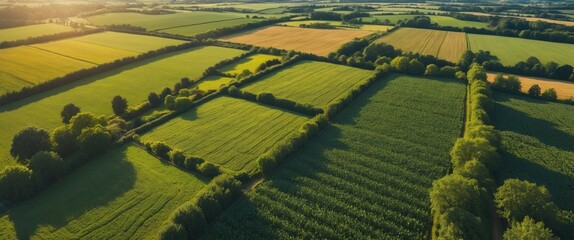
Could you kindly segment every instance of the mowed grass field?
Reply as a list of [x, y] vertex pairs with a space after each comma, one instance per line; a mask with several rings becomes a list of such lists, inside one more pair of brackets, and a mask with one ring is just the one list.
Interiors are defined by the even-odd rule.
[[251, 172], [257, 168], [256, 159], [276, 144], [292, 134], [307, 121], [308, 117], [246, 101], [229, 97], [219, 97], [200, 106], [142, 135], [142, 141], [162, 141], [191, 155], [198, 155], [207, 161], [219, 164], [230, 170]]
[[[488, 24], [483, 22], [465, 21], [454, 18], [447, 16], [436, 16], [426, 15], [431, 19], [431, 23], [436, 23], [442, 26], [449, 26], [461, 28], [466, 27], [484, 28], [488, 28]], [[400, 20], [404, 21], [405, 20], [413, 18], [418, 15], [403, 15], [397, 14], [399, 15], [372, 15], [369, 17], [363, 17], [363, 21], [367, 22], [371, 22], [378, 18], [381, 22], [388, 18], [391, 24], [396, 24]]]
[[567, 64], [574, 65], [574, 58], [570, 57], [574, 55], [574, 45], [570, 44], [550, 42], [518, 38], [498, 36], [471, 34], [467, 34], [470, 48], [474, 52], [481, 50], [490, 51], [493, 55], [497, 56], [502, 64], [507, 65], [513, 65], [520, 61], [526, 61], [529, 57], [534, 56], [538, 58], [541, 62], [545, 63], [549, 61], [553, 61], [562, 64]]
[[[556, 90], [559, 99], [569, 99], [574, 97], [574, 83], [571, 82], [542, 78], [525, 76], [515, 75], [520, 80], [522, 88], [522, 92], [528, 93], [529, 88], [533, 85], [536, 84], [540, 86], [542, 92], [547, 89], [552, 88]], [[489, 82], [493, 82], [495, 77], [496, 77], [496, 73], [487, 73], [487, 79]], [[509, 74], [504, 74], [506, 78]]]
[[12, 28], [0, 29], [0, 42], [20, 40], [24, 40], [28, 38], [55, 34], [65, 32], [73, 31], [74, 29], [68, 26], [58, 24], [50, 23], [48, 24], [38, 24]]
[[256, 29], [239, 34], [228, 36], [220, 40], [248, 44], [265, 47], [272, 47], [289, 50], [293, 50], [312, 53], [325, 56], [339, 48], [343, 44], [357, 38], [363, 37], [373, 33], [369, 31], [360, 30], [318, 29], [298, 28], [288, 27], [273, 26]]
[[241, 13], [227, 13], [205, 12], [201, 12], [182, 12], [173, 14], [155, 15], [150, 15], [135, 13], [111, 13], [92, 16], [87, 18], [92, 24], [99, 26], [117, 24], [128, 24], [145, 28], [148, 30], [160, 30], [170, 28], [188, 26], [205, 23], [229, 20], [234, 19], [245, 18], [245, 14]]
[[423, 29], [411, 28], [402, 28], [390, 34], [384, 36], [376, 41], [379, 42], [384, 42], [404, 51], [411, 52], [416, 52], [427, 55], [430, 55], [453, 62], [457, 63], [467, 47], [466, 33]]
[[24, 87], [30, 86], [63, 76], [69, 73], [101, 64], [111, 62], [129, 56], [135, 56], [148, 51], [171, 45], [176, 45], [184, 43], [183, 41], [148, 36], [111, 32], [104, 32], [69, 39], [25, 46], [4, 49], [0, 49], [0, 76], [3, 80], [0, 84], [0, 94], [19, 90]]
[[463, 119], [465, 84], [454, 80], [430, 79], [399, 75], [393, 75], [376, 83], [342, 112], [330, 127], [325, 130], [302, 150], [284, 163], [269, 179], [258, 185], [254, 189], [224, 212], [207, 230], [204, 239], [423, 239], [427, 237], [431, 226], [429, 191], [433, 181], [447, 174], [450, 168], [449, 151], [461, 130]]
[[148, 154], [145, 150], [132, 146], [125, 146], [107, 153], [96, 159], [90, 161], [32, 199], [22, 203], [0, 216], [0, 235], [4, 239], [156, 239], [158, 229], [175, 209], [188, 200], [205, 185], [206, 181], [162, 162]]
[[305, 61], [301, 61], [280, 71], [271, 73], [265, 76], [261, 79], [249, 85], [243, 87], [243, 90], [257, 94], [263, 92], [268, 92], [279, 98], [286, 98], [301, 103], [310, 104], [319, 107], [323, 107], [345, 95], [354, 86], [360, 84], [360, 82], [373, 76], [374, 72], [366, 70], [335, 64], [321, 62]]
[[536, 183], [547, 187], [556, 203], [563, 209], [574, 210], [572, 202], [574, 196], [574, 106], [538, 100], [527, 97], [518, 96], [495, 92], [495, 113], [493, 119], [494, 125], [502, 134], [502, 152], [503, 160], [498, 176], [501, 184], [504, 179], [516, 178]]
[[207, 46], [171, 53], [145, 60], [90, 77], [16, 102], [0, 107], [0, 124], [3, 129], [0, 133], [0, 167], [15, 163], [8, 154], [13, 136], [22, 128], [32, 125], [51, 131], [62, 124], [60, 117], [60, 111], [67, 103], [73, 103], [80, 107], [82, 111], [108, 115], [112, 114], [111, 101], [114, 96], [119, 95], [127, 99], [129, 105], [137, 105], [146, 100], [149, 93], [153, 91], [159, 93], [166, 87], [171, 87], [183, 77], [194, 79], [200, 77], [204, 70], [222, 60], [241, 55], [244, 51], [228, 48]]

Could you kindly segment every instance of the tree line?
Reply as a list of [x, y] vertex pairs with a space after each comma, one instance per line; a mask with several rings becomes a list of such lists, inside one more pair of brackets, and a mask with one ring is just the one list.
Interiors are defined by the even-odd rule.
[[102, 32], [104, 30], [100, 28], [96, 28], [94, 29], [84, 29], [58, 33], [53, 34], [34, 37], [12, 41], [8, 41], [0, 42], [0, 49], [14, 47], [24, 45], [29, 45], [34, 44], [51, 41], [59, 40], [68, 38], [75, 37]]

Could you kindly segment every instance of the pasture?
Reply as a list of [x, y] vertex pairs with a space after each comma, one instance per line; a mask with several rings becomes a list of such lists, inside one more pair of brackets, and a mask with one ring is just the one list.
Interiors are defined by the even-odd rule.
[[208, 76], [195, 85], [194, 87], [198, 89], [203, 91], [216, 90], [220, 89], [222, 85], [226, 85], [232, 82], [235, 78], [226, 77], [218, 76]]
[[19, 27], [0, 29], [0, 42], [22, 40], [26, 40], [24, 39], [48, 35], [57, 34], [57, 33], [73, 31], [74, 29], [68, 26], [57, 24], [51, 23], [49, 24], [38, 24]]
[[253, 30], [242, 33], [224, 37], [220, 39], [226, 41], [254, 45], [264, 47], [273, 47], [281, 49], [292, 50], [312, 53], [325, 56], [338, 49], [341, 45], [354, 39], [363, 37], [373, 33], [365, 30], [314, 29], [273, 26], [271, 27], [266, 27]]
[[[569, 99], [574, 97], [574, 83], [570, 82], [543, 78], [524, 76], [516, 75], [519, 79], [522, 87], [522, 92], [528, 93], [528, 89], [533, 85], [536, 84], [540, 86], [542, 92], [547, 89], [551, 88], [555, 89], [557, 93], [558, 99]], [[494, 81], [496, 73], [487, 73], [487, 80], [490, 82]], [[504, 74], [506, 78], [509, 74]]]
[[171, 87], [183, 77], [194, 79], [200, 77], [204, 70], [222, 60], [241, 55], [244, 51], [234, 49], [208, 46], [166, 54], [153, 58], [141, 61], [78, 81], [4, 106], [0, 106], [0, 123], [3, 127], [3, 131], [0, 131], [0, 167], [15, 163], [8, 154], [12, 138], [20, 129], [32, 125], [46, 129], [50, 132], [55, 128], [61, 125], [60, 112], [63, 106], [69, 103], [73, 103], [80, 107], [82, 111], [108, 115], [112, 114], [111, 99], [118, 94], [127, 99], [129, 105], [137, 105], [146, 100], [149, 93], [153, 91], [159, 93], [166, 87]]
[[428, 191], [433, 181], [447, 174], [450, 167], [449, 152], [455, 140], [460, 133], [463, 120], [465, 84], [454, 80], [432, 79], [399, 75], [393, 75], [376, 83], [338, 115], [333, 124], [277, 169], [275, 173], [224, 212], [207, 230], [204, 239], [395, 239], [426, 239], [431, 226], [429, 195]]
[[253, 73], [255, 73], [257, 68], [263, 63], [270, 60], [276, 59], [280, 59], [279, 56], [264, 54], [255, 54], [246, 57], [232, 64], [227, 65], [221, 68], [220, 71], [231, 74], [239, 74], [244, 70], [248, 70]]
[[[483, 22], [465, 21], [454, 18], [447, 16], [440, 16], [426, 15], [431, 19], [431, 23], [436, 23], [441, 26], [448, 26], [461, 28], [466, 27], [484, 28], [488, 28], [488, 24]], [[400, 20], [404, 21], [405, 20], [414, 18], [417, 15], [406, 15], [399, 14], [395, 15], [372, 15], [369, 17], [363, 17], [363, 21], [367, 22], [371, 22], [377, 19], [383, 22], [388, 19], [390, 24], [396, 24]]]
[[574, 65], [574, 59], [570, 56], [574, 55], [574, 46], [571, 44], [550, 42], [518, 38], [488, 35], [467, 34], [470, 48], [474, 52], [479, 50], [490, 51], [493, 55], [497, 56], [502, 64], [507, 65], [513, 65], [520, 61], [526, 61], [529, 57], [534, 56], [538, 58], [541, 62], [545, 63], [549, 61], [553, 61], [560, 64], [567, 64]]
[[193, 37], [195, 35], [211, 31], [219, 28], [230, 27], [241, 25], [254, 22], [259, 21], [258, 19], [246, 18], [238, 18], [240, 19], [223, 20], [221, 21], [205, 23], [187, 26], [171, 28], [161, 30], [161, 32], [180, 35]]
[[0, 87], [0, 94], [19, 90], [23, 87], [33, 85], [59, 77], [86, 68], [90, 68], [103, 63], [113, 62], [115, 60], [130, 56], [135, 56], [148, 51], [171, 45], [177, 45], [183, 43], [183, 41], [147, 36], [111, 32], [104, 32], [74, 38], [31, 45], [4, 49], [0, 49], [0, 76], [4, 77]]
[[142, 141], [163, 141], [173, 147], [181, 150], [188, 154], [202, 157], [207, 161], [221, 165], [229, 170], [251, 172], [257, 168], [256, 158], [264, 153], [276, 144], [292, 134], [307, 121], [308, 117], [246, 101], [229, 97], [219, 97], [181, 115], [142, 135]]
[[317, 107], [322, 107], [346, 95], [350, 89], [359, 84], [364, 80], [374, 75], [374, 72], [346, 66], [320, 62], [306, 61], [302, 61], [279, 71], [270, 73], [259, 80], [242, 88], [243, 90], [257, 94], [263, 92], [268, 92], [279, 98], [286, 98], [301, 103], [311, 104]]
[[494, 126], [501, 132], [502, 138], [501, 150], [504, 160], [498, 175], [500, 182], [506, 179], [515, 178], [526, 180], [541, 185], [545, 185], [552, 195], [553, 200], [561, 207], [570, 210], [574, 210], [572, 203], [574, 195], [574, 137], [574, 106], [538, 100], [527, 97], [518, 96], [495, 92], [495, 113], [493, 118]]
[[188, 200], [205, 185], [205, 181], [189, 173], [184, 172], [153, 157], [140, 148], [125, 145], [90, 161], [32, 199], [11, 209], [0, 217], [0, 235], [4, 239], [85, 239], [150, 239], [155, 237], [160, 226], [179, 205]]
[[245, 18], [245, 14], [241, 13], [227, 13], [203, 12], [197, 11], [199, 12], [182, 12], [173, 14], [155, 15], [150, 15], [135, 13], [110, 13], [88, 17], [86, 19], [95, 25], [99, 26], [117, 24], [128, 24], [145, 28], [148, 30], [159, 30], [177, 27], [181, 27], [207, 23], [234, 19]]
[[416, 52], [427, 55], [432, 55], [438, 58], [444, 59], [453, 62], [458, 62], [463, 53], [467, 48], [466, 36], [465, 33], [445, 31], [411, 28], [402, 28], [377, 40], [377, 42], [383, 42], [391, 45], [398, 49], [409, 52]]

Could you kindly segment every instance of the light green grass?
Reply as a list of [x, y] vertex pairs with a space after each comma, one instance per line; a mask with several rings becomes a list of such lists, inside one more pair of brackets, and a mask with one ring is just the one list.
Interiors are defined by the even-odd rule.
[[158, 15], [148, 15], [136, 13], [110, 13], [88, 17], [87, 20], [96, 25], [129, 24], [135, 26], [143, 27], [149, 30], [155, 30], [203, 23], [241, 18], [245, 18], [245, 14], [241, 13], [227, 13], [205, 12], [181, 12], [181, 13]]
[[489, 51], [494, 55], [498, 57], [502, 64], [507, 65], [513, 65], [520, 61], [526, 61], [529, 57], [534, 56], [538, 58], [541, 62], [545, 63], [549, 61], [553, 61], [562, 64], [567, 64], [574, 65], [574, 58], [570, 57], [574, 55], [574, 44], [558, 43], [527, 39], [508, 37], [487, 35], [467, 34], [470, 48], [474, 52], [481, 50]]
[[221, 28], [230, 27], [241, 25], [245, 24], [259, 21], [259, 19], [245, 18], [241, 18], [239, 19], [235, 19], [216, 22], [211, 23], [207, 23], [189, 26], [173, 28], [162, 30], [160, 31], [167, 33], [193, 37], [193, 36], [213, 30]]
[[[445, 16], [436, 16], [428, 15], [430, 18], [432, 23], [436, 23], [441, 26], [449, 26], [461, 28], [465, 27], [486, 28], [488, 27], [488, 24], [484, 22], [479, 22], [459, 20], [451, 17]], [[366, 22], [371, 22], [375, 19], [379, 19], [380, 21], [384, 21], [385, 19], [389, 19], [391, 24], [396, 24], [400, 20], [412, 19], [415, 15], [373, 15], [370, 17], [366, 17], [362, 20]]]
[[308, 5], [305, 3], [244, 3], [246, 4], [238, 3], [234, 3], [230, 4], [228, 3], [224, 3], [226, 4], [208, 5], [206, 7], [224, 8], [231, 7], [238, 9], [245, 9], [249, 10], [258, 11], [267, 9], [284, 7], [288, 6], [292, 7], [295, 6]]
[[574, 106], [544, 101], [501, 93], [495, 93], [496, 106], [493, 118], [495, 128], [501, 131], [502, 139], [501, 149], [503, 158], [501, 168], [498, 174], [500, 185], [505, 179], [514, 178], [525, 180], [546, 186], [552, 195], [553, 199], [560, 207], [570, 210], [574, 210], [572, 202], [574, 196]]
[[86, 68], [90, 68], [100, 64], [111, 62], [129, 56], [135, 56], [141, 53], [171, 45], [177, 45], [183, 43], [183, 41], [139, 35], [111, 32], [104, 32], [74, 38], [26, 46], [4, 49], [0, 49], [0, 74], [3, 78], [0, 84], [0, 94], [12, 91], [18, 91], [23, 87], [37, 84]]
[[463, 125], [465, 83], [454, 80], [432, 79], [398, 75], [391, 75], [372, 86], [335, 118], [334, 123], [276, 170], [274, 174], [225, 211], [207, 230], [204, 239], [426, 239], [431, 227], [429, 192], [432, 182], [448, 173], [450, 168], [449, 152]]
[[210, 162], [222, 165], [227, 168], [236, 171], [244, 171], [249, 172], [256, 169], [256, 159], [276, 144], [292, 134], [307, 121], [308, 117], [261, 105], [244, 100], [227, 97], [219, 97], [185, 113], [178, 117], [142, 135], [143, 141], [162, 141], [189, 154], [199, 156]]
[[133, 146], [123, 146], [89, 162], [32, 199], [17, 206], [0, 217], [0, 235], [4, 239], [154, 239], [163, 223], [178, 206], [188, 200], [205, 185], [205, 181], [193, 175], [161, 162], [143, 150]]
[[278, 23], [278, 25], [288, 26], [293, 27], [300, 27], [301, 24], [322, 23], [328, 23], [331, 25], [341, 29], [356, 29], [372, 31], [386, 31], [391, 28], [393, 27], [391, 26], [377, 25], [366, 25], [368, 24], [360, 25], [344, 25], [342, 22], [338, 21], [331, 21], [311, 20], [307, 20], [305, 21], [294, 21]]
[[244, 90], [255, 93], [267, 92], [273, 94], [277, 97], [290, 99], [300, 103], [305, 103], [320, 107], [324, 106], [336, 100], [345, 95], [354, 86], [358, 84], [363, 80], [372, 76], [374, 72], [351, 67], [321, 62], [303, 61], [280, 71], [271, 73], [254, 83], [244, 87]]
[[30, 125], [34, 125], [51, 131], [61, 125], [60, 112], [63, 106], [69, 103], [73, 103], [80, 107], [82, 111], [108, 115], [112, 114], [111, 101], [114, 96], [119, 95], [125, 97], [130, 105], [137, 105], [146, 100], [149, 93], [153, 91], [159, 93], [166, 87], [171, 87], [183, 77], [197, 78], [209, 67], [222, 60], [241, 55], [244, 51], [234, 49], [209, 46], [171, 53], [142, 61], [84, 79], [80, 81], [73, 83], [0, 107], [0, 124], [3, 128], [0, 132], [0, 169], [6, 165], [16, 163], [9, 157], [8, 153], [12, 138], [20, 129]]
[[244, 70], [248, 70], [253, 73], [255, 73], [258, 66], [267, 61], [274, 59], [278, 59], [281, 57], [277, 56], [264, 54], [255, 54], [242, 59], [237, 62], [225, 66], [220, 69], [222, 72], [232, 74], [239, 74]]
[[35, 25], [31, 25], [19, 27], [3, 29], [0, 29], [0, 42], [8, 41], [23, 40], [31, 37], [35, 37], [47, 35], [57, 34], [57, 33], [73, 31], [72, 27], [56, 24], [39, 24]]
[[226, 85], [230, 83], [232, 81], [236, 79], [234, 78], [225, 77], [219, 76], [210, 76], [201, 80], [195, 87], [198, 89], [203, 91], [216, 90], [220, 89], [222, 85]]

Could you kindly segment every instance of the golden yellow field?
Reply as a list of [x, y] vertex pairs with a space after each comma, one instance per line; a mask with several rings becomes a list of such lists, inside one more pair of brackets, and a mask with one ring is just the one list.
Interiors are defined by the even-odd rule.
[[435, 30], [408, 28], [402, 28], [394, 32], [381, 38], [376, 42], [384, 42], [404, 51], [417, 52], [422, 54], [431, 55], [453, 62], [457, 62], [467, 48], [467, 43], [465, 33], [459, 32], [451, 32]]
[[312, 53], [325, 56], [339, 48], [342, 44], [373, 33], [371, 31], [357, 30], [343, 30], [299, 28], [289, 27], [272, 26], [258, 29], [222, 38], [221, 40], [265, 47], [272, 47], [289, 50], [293, 50]]
[[[568, 99], [574, 97], [574, 83], [570, 82], [540, 78], [535, 77], [521, 76], [516, 75], [521, 82], [522, 88], [522, 92], [528, 92], [528, 90], [532, 85], [537, 84], [540, 86], [542, 92], [549, 88], [554, 88], [556, 91], [559, 99]], [[493, 81], [497, 73], [487, 73], [489, 83]], [[507, 74], [504, 75], [507, 76]]]

